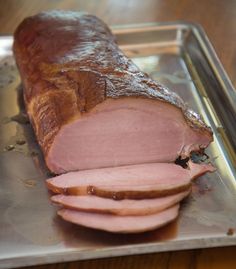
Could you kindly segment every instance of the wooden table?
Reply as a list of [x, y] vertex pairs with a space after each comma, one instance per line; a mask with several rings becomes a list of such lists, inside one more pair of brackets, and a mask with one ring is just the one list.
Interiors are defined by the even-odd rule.
[[[11, 34], [23, 18], [43, 10], [51, 9], [84, 10], [94, 14], [98, 16], [110, 25], [113, 24], [122, 24], [152, 22], [184, 20], [191, 21], [202, 25], [206, 32], [227, 72], [233, 83], [236, 87], [236, 1], [234, 0], [161, 0], [65, 0], [42, 0], [38, 1], [34, 0], [0, 0], [0, 34]], [[220, 268], [225, 269], [236, 268], [236, 247], [226, 247], [224, 248], [218, 248], [195, 250], [172, 252], [105, 259], [67, 263], [67, 264], [48, 265], [33, 267], [42, 269], [63, 268], [94, 268], [98, 269], [107, 268], [117, 269], [134, 268], [173, 268]]]

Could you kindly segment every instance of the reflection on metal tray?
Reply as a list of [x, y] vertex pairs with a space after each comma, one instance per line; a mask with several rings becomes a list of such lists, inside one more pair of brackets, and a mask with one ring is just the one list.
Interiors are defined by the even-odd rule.
[[0, 37], [0, 216], [0, 267], [14, 267], [77, 260], [173, 250], [235, 245], [236, 241], [234, 233], [236, 226], [236, 175], [235, 166], [236, 132], [232, 128], [236, 114], [236, 94], [203, 31], [197, 27], [186, 23], [172, 23], [117, 27], [113, 28], [119, 44], [128, 56], [132, 57], [135, 63], [144, 71], [148, 73], [155, 79], [175, 90], [192, 108], [201, 113], [205, 120], [212, 128], [214, 132], [214, 141], [207, 151], [211, 161], [217, 168], [216, 172], [201, 177], [193, 184], [193, 193], [181, 207], [180, 217], [173, 223], [156, 231], [135, 235], [118, 235], [82, 228], [66, 222], [57, 217], [55, 208], [50, 204], [49, 197], [44, 181], [48, 174], [31, 128], [24, 113], [19, 76], [14, 61], [11, 49], [12, 37]]

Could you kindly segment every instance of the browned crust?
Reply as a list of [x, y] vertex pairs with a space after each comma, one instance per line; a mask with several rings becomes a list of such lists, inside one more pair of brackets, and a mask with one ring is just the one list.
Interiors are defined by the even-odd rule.
[[170, 103], [181, 109], [186, 120], [191, 127], [209, 136], [209, 141], [212, 141], [212, 132], [205, 124], [199, 115], [188, 109], [182, 99], [173, 92], [154, 81], [140, 71], [119, 49], [111, 32], [103, 22], [94, 16], [77, 12], [61, 11], [49, 11], [25, 19], [15, 31], [14, 40], [14, 54], [21, 76], [24, 87], [24, 97], [27, 111], [35, 130], [38, 141], [46, 157], [55, 136], [63, 125], [75, 119], [79, 118], [81, 114], [89, 111], [107, 98], [131, 97], [148, 98], [159, 100]]
[[[136, 200], [143, 199], [149, 199], [163, 197], [172, 195], [189, 190], [191, 186], [191, 182], [188, 184], [184, 185], [167, 189], [155, 189], [147, 191], [132, 191], [128, 190], [120, 191], [111, 191], [103, 190], [102, 188], [91, 186], [89, 186], [88, 190], [88, 194], [89, 193], [96, 196], [107, 198], [111, 198], [115, 200], [130, 199], [138, 199]], [[67, 188], [67, 193], [76, 195], [76, 188]]]

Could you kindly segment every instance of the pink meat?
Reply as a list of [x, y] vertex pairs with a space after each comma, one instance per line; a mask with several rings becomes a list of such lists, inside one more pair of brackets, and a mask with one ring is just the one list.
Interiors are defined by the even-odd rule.
[[113, 200], [89, 195], [85, 196], [70, 196], [60, 194], [52, 196], [51, 199], [54, 202], [64, 206], [64, 207], [81, 211], [103, 213], [108, 213], [118, 215], [144, 215], [153, 214], [161, 211], [178, 203], [187, 196], [190, 192], [190, 190], [169, 196], [160, 198], [137, 200], [130, 200], [126, 199], [118, 201]]
[[187, 190], [190, 187], [192, 179], [208, 171], [214, 171], [214, 168], [210, 165], [201, 165], [190, 162], [189, 169], [184, 169], [180, 166], [170, 163], [154, 163], [119, 167], [88, 170], [68, 173], [47, 180], [48, 188], [57, 193], [61, 193], [77, 195], [82, 195], [91, 194], [99, 196], [117, 199], [138, 199], [151, 198], [165, 196]]
[[62, 209], [58, 211], [58, 215], [59, 215], [65, 220], [79, 225], [96, 229], [103, 230], [115, 233], [137, 233], [146, 231], [153, 230], [167, 224], [177, 218], [179, 208], [179, 204], [163, 211], [154, 214], [141, 216], [120, 216], [108, 214], [103, 214], [86, 212], [82, 212], [74, 210], [68, 209]]
[[174, 162], [177, 157], [181, 155], [183, 158], [189, 155], [191, 151], [198, 151], [201, 147], [204, 148], [209, 144], [209, 137], [206, 135], [201, 135], [189, 126], [184, 118], [180, 109], [163, 102], [158, 103], [153, 100], [138, 99], [130, 98], [123, 98], [118, 100], [110, 99], [101, 104], [97, 105], [95, 109], [69, 124], [62, 127], [55, 139], [47, 158], [47, 163], [51, 170], [59, 172], [89, 169], [146, 163], [153, 162]]

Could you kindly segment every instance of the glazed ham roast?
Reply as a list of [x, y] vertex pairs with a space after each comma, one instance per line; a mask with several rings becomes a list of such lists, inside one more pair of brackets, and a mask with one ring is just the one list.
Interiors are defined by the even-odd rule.
[[155, 162], [173, 162], [179, 155], [183, 158], [189, 156], [190, 152], [205, 148], [212, 140], [212, 133], [202, 120], [199, 115], [187, 108], [184, 102], [173, 92], [149, 78], [146, 74], [142, 73], [131, 60], [126, 57], [116, 44], [115, 38], [105, 24], [94, 16], [76, 12], [50, 11], [27, 18], [21, 23], [15, 32], [14, 53], [23, 83], [25, 104], [38, 141], [42, 149], [48, 169], [57, 174], [69, 171]]
[[113, 232], [140, 232], [155, 229], [175, 219], [178, 214], [179, 202], [190, 193], [192, 179], [208, 171], [214, 171], [212, 166], [189, 163], [187, 170], [174, 164], [175, 160], [189, 158], [191, 152], [203, 151], [213, 139], [212, 131], [203, 121], [199, 115], [188, 108], [179, 96], [141, 72], [133, 62], [124, 55], [117, 45], [114, 37], [108, 27], [99, 19], [89, 14], [66, 11], [49, 11], [27, 18], [16, 29], [14, 37], [14, 54], [23, 84], [25, 106], [36, 135], [37, 140], [43, 152], [47, 166], [54, 174], [64, 174], [46, 181], [49, 188], [56, 193], [62, 193], [52, 197], [53, 202], [65, 207], [57, 212], [63, 219], [81, 225]]

